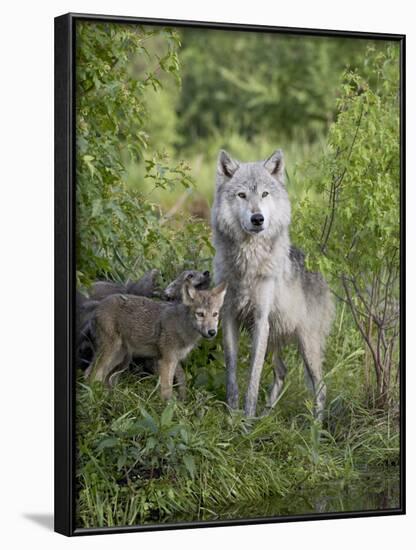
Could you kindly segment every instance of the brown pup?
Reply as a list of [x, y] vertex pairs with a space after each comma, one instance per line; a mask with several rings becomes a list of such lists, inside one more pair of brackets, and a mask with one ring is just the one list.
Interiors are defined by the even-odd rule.
[[[223, 283], [211, 290], [197, 290], [188, 279], [182, 288], [182, 303], [166, 303], [153, 301], [144, 297], [129, 295], [117, 294], [104, 299], [97, 307], [95, 316], [96, 324], [97, 350], [94, 362], [86, 371], [86, 377], [112, 386], [116, 377], [127, 368], [133, 356], [138, 356], [157, 360], [158, 372], [160, 377], [162, 398], [168, 399], [172, 397], [173, 381], [179, 363], [186, 358], [201, 337], [210, 339], [216, 336], [220, 313], [227, 287]], [[181, 397], [185, 393], [184, 377], [180, 376], [178, 381]]]

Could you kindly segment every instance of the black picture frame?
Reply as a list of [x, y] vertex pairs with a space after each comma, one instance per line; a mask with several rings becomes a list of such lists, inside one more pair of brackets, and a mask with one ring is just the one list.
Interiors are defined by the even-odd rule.
[[[405, 82], [406, 35], [302, 28], [294, 28], [213, 22], [189, 21], [70, 13], [55, 18], [55, 510], [55, 531], [67, 536], [71, 536], [159, 530], [304, 521], [396, 515], [405, 514], [405, 359], [404, 355], [405, 343]], [[198, 521], [182, 523], [117, 527], [75, 528], [75, 435], [74, 422], [75, 400], [74, 349], [75, 319], [75, 99], [75, 27], [78, 21], [85, 21], [147, 24], [155, 26], [165, 26], [262, 32], [331, 37], [350, 37], [396, 41], [400, 43], [400, 114], [401, 186], [400, 209], [401, 258], [400, 369], [400, 463], [400, 505], [397, 509], [348, 512], [318, 513], [280, 517], [266, 517], [232, 520]]]

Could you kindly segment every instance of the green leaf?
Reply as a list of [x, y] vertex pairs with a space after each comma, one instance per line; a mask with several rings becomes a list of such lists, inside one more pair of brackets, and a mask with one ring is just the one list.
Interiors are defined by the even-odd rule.
[[188, 455], [184, 455], [183, 459], [186, 469], [190, 475], [193, 480], [196, 472], [196, 468], [194, 459], [192, 455], [186, 454]]
[[119, 456], [117, 460], [117, 469], [120, 470], [126, 465], [128, 458], [126, 454], [123, 454]]
[[144, 409], [143, 410], [142, 408], [141, 413], [144, 418], [138, 421], [137, 425], [143, 426], [144, 428], [149, 429], [152, 433], [156, 433], [158, 432], [158, 428], [157, 423], [149, 413]]
[[146, 441], [146, 447], [145, 447], [147, 451], [153, 450], [156, 446], [157, 445], [157, 441], [153, 436], [149, 436]]
[[97, 446], [97, 451], [101, 451], [106, 448], [112, 448], [118, 445], [119, 441], [119, 439], [114, 437], [110, 437], [102, 440], [100, 442]]
[[162, 413], [161, 418], [161, 424], [162, 428], [164, 428], [169, 427], [172, 421], [172, 419], [174, 411], [174, 403], [170, 402], [165, 408]]

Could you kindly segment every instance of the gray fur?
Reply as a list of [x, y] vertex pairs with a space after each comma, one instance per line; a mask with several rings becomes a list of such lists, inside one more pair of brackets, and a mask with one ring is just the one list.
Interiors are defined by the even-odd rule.
[[[156, 280], [160, 273], [157, 269], [152, 269], [144, 274], [137, 282], [128, 282], [124, 285], [108, 281], [97, 281], [91, 286], [89, 298], [77, 291], [77, 359], [79, 367], [86, 368], [90, 364], [95, 352], [95, 310], [102, 299], [115, 294], [128, 294], [149, 297], [159, 297], [156, 285]], [[182, 289], [185, 281], [189, 281], [196, 289], [203, 290], [208, 289], [210, 284], [210, 275], [209, 271], [186, 270], [167, 286], [162, 295], [165, 300], [182, 302]], [[145, 361], [150, 369], [152, 361]], [[177, 371], [178, 377], [181, 373]]]
[[93, 283], [89, 290], [89, 296], [91, 300], [95, 301], [99, 301], [113, 294], [126, 292], [126, 287], [124, 284], [111, 281], [98, 281]]
[[137, 356], [157, 360], [157, 369], [160, 377], [162, 398], [169, 399], [172, 395], [173, 380], [176, 372], [182, 396], [185, 392], [183, 371], [177, 369], [179, 364], [195, 346], [201, 337], [213, 338], [217, 332], [220, 311], [226, 290], [224, 283], [211, 290], [197, 290], [186, 280], [182, 289], [182, 303], [170, 303], [158, 302], [142, 297], [118, 294], [107, 297], [97, 306], [95, 317], [97, 344], [97, 350], [94, 362], [86, 372], [86, 376], [112, 386], [123, 370], [127, 368], [133, 356]]
[[305, 269], [303, 252], [291, 246], [289, 235], [291, 216], [290, 202], [284, 183], [284, 163], [282, 150], [278, 150], [264, 161], [243, 163], [233, 160], [225, 151], [221, 151], [218, 159], [216, 189], [212, 215], [213, 238], [216, 251], [214, 262], [214, 279], [217, 283], [224, 280], [227, 284], [227, 292], [223, 309], [223, 327], [224, 349], [227, 372], [227, 401], [231, 408], [237, 408], [239, 400], [236, 371], [237, 367], [238, 341], [239, 330], [243, 325], [252, 333], [252, 347], [250, 373], [244, 408], [247, 416], [255, 416], [261, 374], [266, 353], [272, 352], [275, 378], [268, 402], [269, 408], [275, 404], [282, 387], [286, 371], [280, 352], [282, 345], [292, 338], [297, 342], [304, 361], [307, 380], [313, 391], [315, 400], [315, 415], [321, 419], [325, 403], [326, 388], [322, 378], [322, 362], [326, 338], [329, 333], [333, 316], [333, 303], [330, 291], [321, 274], [309, 272]]
[[209, 288], [210, 282], [210, 275], [209, 271], [202, 272], [194, 270], [186, 270], [179, 275], [175, 280], [166, 287], [163, 294], [166, 299], [172, 301], [180, 301], [182, 296], [182, 289], [183, 285], [186, 280], [190, 281], [192, 285], [196, 288], [200, 290], [205, 290]]
[[76, 291], [76, 332], [77, 336], [76, 347], [76, 357], [78, 366], [83, 368], [89, 365], [94, 354], [93, 321], [96, 307], [99, 302], [97, 301], [91, 300], [79, 291]]
[[160, 273], [158, 269], [152, 269], [144, 274], [140, 279], [135, 282], [133, 281], [129, 281], [125, 284], [108, 281], [98, 281], [93, 284], [90, 289], [89, 292], [90, 299], [95, 300], [100, 300], [115, 293], [125, 293], [148, 297], [151, 298], [157, 290], [156, 280]]
[[[89, 291], [89, 296], [91, 300], [100, 300], [113, 294], [131, 294], [151, 298], [160, 296], [156, 282], [160, 274], [159, 270], [153, 269], [144, 274], [137, 282], [129, 281], [125, 284], [108, 281], [98, 281], [93, 283]], [[162, 297], [168, 300], [175, 301], [181, 301], [181, 292], [184, 281], [189, 280], [195, 288], [202, 290], [208, 289], [210, 284], [210, 275], [209, 271], [185, 270], [163, 290]]]
[[157, 291], [157, 284], [156, 282], [161, 272], [157, 269], [152, 269], [144, 274], [137, 282], [129, 281], [127, 283], [127, 293], [150, 298], [154, 296]]

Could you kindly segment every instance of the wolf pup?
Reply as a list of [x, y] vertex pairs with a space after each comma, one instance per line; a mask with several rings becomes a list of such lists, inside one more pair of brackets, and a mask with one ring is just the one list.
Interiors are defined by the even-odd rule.
[[179, 275], [174, 281], [167, 286], [162, 295], [169, 301], [180, 301], [182, 297], [182, 288], [185, 281], [190, 281], [194, 287], [200, 290], [204, 290], [208, 289], [211, 281], [209, 271], [202, 272], [194, 270], [186, 270]]
[[118, 283], [110, 281], [96, 281], [91, 287], [89, 291], [89, 296], [91, 300], [99, 301], [108, 296], [118, 293], [125, 293], [148, 297], [151, 298], [157, 290], [156, 280], [160, 274], [159, 270], [153, 269], [144, 274], [139, 280], [135, 282], [129, 281], [125, 284]]
[[289, 338], [297, 341], [305, 366], [306, 379], [314, 394], [316, 418], [322, 419], [326, 396], [326, 388], [322, 376], [322, 364], [325, 342], [330, 330], [334, 311], [331, 293], [321, 274], [307, 271], [304, 266], [304, 254], [290, 245], [289, 230], [291, 218], [291, 208], [284, 182], [284, 163], [282, 150], [277, 150], [265, 161], [241, 163], [233, 159], [224, 151], [220, 152], [217, 167], [216, 190], [212, 214], [213, 235], [216, 252], [214, 262], [214, 280], [228, 283], [223, 312], [223, 340], [227, 373], [227, 401], [230, 407], [237, 408], [239, 401], [237, 378], [238, 335], [241, 325], [250, 330], [252, 338], [251, 363], [244, 408], [246, 416], [255, 416], [261, 375], [266, 352], [273, 352], [274, 379], [267, 405], [270, 409], [276, 402], [284, 381], [286, 369], [280, 355], [282, 346]]
[[[98, 281], [93, 284], [89, 291], [89, 296], [91, 300], [98, 301], [113, 294], [133, 294], [150, 298], [159, 296], [158, 288], [156, 284], [156, 280], [160, 274], [159, 270], [153, 269], [144, 274], [142, 278], [135, 282], [128, 281], [125, 285], [123, 284], [110, 281]], [[209, 288], [210, 282], [210, 275], [209, 271], [187, 270], [183, 272], [165, 288], [161, 296], [162, 298], [173, 301], [181, 301], [181, 292], [182, 286], [185, 280], [190, 280], [195, 288], [205, 290]]]
[[182, 303], [166, 303], [153, 301], [144, 297], [118, 294], [106, 298], [98, 306], [95, 314], [97, 346], [97, 352], [94, 362], [86, 372], [86, 376], [112, 386], [111, 377], [116, 376], [126, 369], [134, 355], [146, 358], [157, 359], [161, 385], [161, 394], [163, 399], [169, 399], [172, 395], [173, 381], [179, 362], [186, 358], [201, 337], [211, 339], [217, 335], [219, 316], [227, 286], [223, 283], [211, 290], [198, 290], [187, 280], [182, 289]]
[[[158, 297], [159, 293], [155, 281], [159, 274], [158, 270], [154, 269], [145, 273], [143, 277], [135, 283], [128, 283], [124, 285], [108, 281], [98, 281], [91, 286], [89, 298], [77, 291], [77, 312], [78, 316], [77, 329], [77, 361], [79, 366], [84, 369], [90, 364], [95, 354], [95, 310], [102, 299], [115, 294], [129, 294], [142, 295], [148, 297]], [[160, 297], [170, 301], [182, 301], [182, 286], [187, 279], [196, 289], [205, 290], [209, 288], [211, 280], [209, 271], [186, 270], [167, 286]], [[175, 377], [179, 380], [185, 377], [179, 364]], [[154, 371], [152, 359], [144, 362], [148, 370]], [[118, 377], [112, 376], [111, 381], [113, 385], [117, 383]]]

